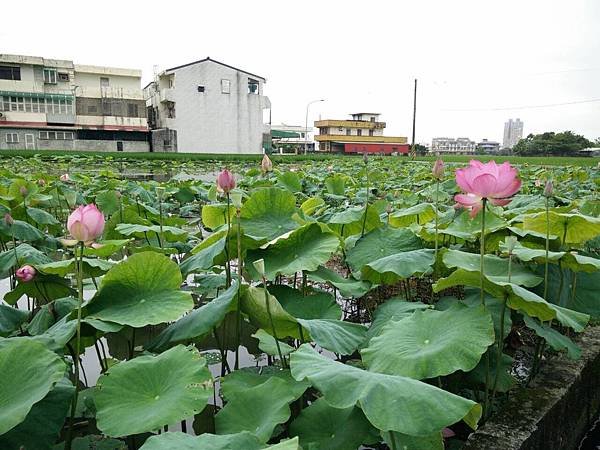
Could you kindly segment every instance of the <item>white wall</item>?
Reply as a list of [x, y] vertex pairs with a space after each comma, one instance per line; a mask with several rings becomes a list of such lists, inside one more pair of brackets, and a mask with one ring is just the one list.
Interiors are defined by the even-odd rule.
[[[177, 132], [177, 144], [178, 152], [197, 153], [237, 153], [258, 154], [262, 153], [263, 129], [263, 108], [268, 100], [263, 95], [263, 81], [259, 78], [259, 94], [248, 94], [248, 78], [254, 78], [245, 73], [234, 70], [212, 61], [207, 61], [176, 70], [173, 91], [176, 116], [173, 122], [173, 127]], [[230, 83], [230, 94], [221, 93], [221, 79], [228, 79]], [[204, 92], [198, 92], [198, 85], [204, 86]]]

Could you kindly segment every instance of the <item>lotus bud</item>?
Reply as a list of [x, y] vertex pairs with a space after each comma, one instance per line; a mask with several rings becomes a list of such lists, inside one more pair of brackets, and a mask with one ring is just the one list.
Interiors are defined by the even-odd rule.
[[547, 197], [551, 197], [553, 194], [553, 184], [552, 180], [547, 180], [545, 186], [543, 193], [544, 196]]
[[387, 203], [386, 208], [386, 212], [388, 215], [392, 213], [393, 209], [392, 205], [390, 204], [392, 203]]
[[368, 155], [365, 151], [365, 153], [363, 153], [363, 161], [366, 166], [368, 163]]
[[443, 179], [444, 175], [444, 164], [442, 160], [441, 159], [437, 159], [434, 164], [432, 170], [433, 177], [439, 180]]
[[14, 224], [14, 220], [12, 216], [8, 213], [6, 213], [4, 217], [5, 221], [8, 226], [12, 226]]
[[542, 185], [542, 181], [540, 179], [536, 179], [534, 183], [535, 187], [540, 187]]
[[512, 254], [515, 247], [518, 242], [518, 240], [516, 236], [507, 236], [504, 243], [508, 254]]
[[261, 278], [264, 278], [265, 276], [265, 270], [264, 259], [259, 259], [253, 263], [254, 268], [256, 269]]
[[22, 197], [26, 197], [28, 194], [28, 190], [25, 186], [21, 186], [19, 189], [19, 191]]
[[32, 280], [36, 274], [36, 269], [29, 265], [24, 265], [16, 271], [15, 275], [18, 280], [22, 282], [28, 282]]
[[122, 196], [122, 195], [121, 191], [117, 190], [115, 192], [115, 196], [120, 199]]
[[267, 154], [264, 154], [261, 163], [261, 170], [265, 173], [272, 171], [273, 166], [272, 162]]
[[231, 192], [230, 195], [231, 200], [233, 205], [236, 209], [240, 209], [242, 205], [242, 193], [240, 192]]
[[44, 187], [46, 185], [46, 181], [43, 179], [38, 179], [37, 184], [39, 185], [37, 186]]
[[71, 181], [68, 173], [64, 173], [66, 174], [63, 174], [59, 177], [60, 181], [65, 182]]
[[236, 184], [235, 179], [232, 173], [225, 168], [217, 177], [217, 189], [224, 193], [228, 193], [235, 188]]
[[94, 240], [101, 236], [104, 230], [105, 220], [101, 211], [97, 208], [95, 204], [90, 204], [85, 206], [80, 206], [71, 213], [67, 222], [67, 227], [72, 237], [81, 242], [89, 242]]

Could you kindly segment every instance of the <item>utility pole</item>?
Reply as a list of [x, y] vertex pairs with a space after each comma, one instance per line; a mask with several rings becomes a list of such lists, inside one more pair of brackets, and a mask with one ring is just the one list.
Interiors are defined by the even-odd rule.
[[417, 79], [415, 79], [414, 82], [414, 87], [413, 110], [413, 114], [412, 131], [411, 154], [412, 158], [414, 159], [416, 155], [415, 146], [415, 141], [416, 119], [416, 113], [417, 91]]

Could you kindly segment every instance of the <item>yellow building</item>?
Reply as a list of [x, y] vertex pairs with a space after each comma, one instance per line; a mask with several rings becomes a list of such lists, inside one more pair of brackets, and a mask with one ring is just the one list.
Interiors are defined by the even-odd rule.
[[380, 153], [384, 154], [399, 153], [408, 153], [409, 149], [406, 137], [390, 136], [384, 136], [383, 132], [387, 123], [378, 120], [380, 113], [356, 113], [351, 115], [353, 120], [320, 120], [313, 123], [319, 130], [319, 134], [314, 137], [319, 144], [319, 152], [354, 153]]

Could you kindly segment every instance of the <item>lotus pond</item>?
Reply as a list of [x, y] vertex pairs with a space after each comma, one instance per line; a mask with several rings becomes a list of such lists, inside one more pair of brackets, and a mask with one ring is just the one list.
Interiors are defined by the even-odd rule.
[[280, 449], [458, 449], [472, 431], [501, 408], [513, 385], [527, 385], [547, 359], [562, 353], [575, 360], [581, 353], [573, 338], [600, 317], [600, 172], [594, 167], [564, 167], [446, 164], [445, 168], [398, 158], [340, 159], [269, 164], [258, 161], [104, 161], [85, 157], [3, 158], [0, 173], [0, 267], [3, 295], [0, 305], [0, 449]]

